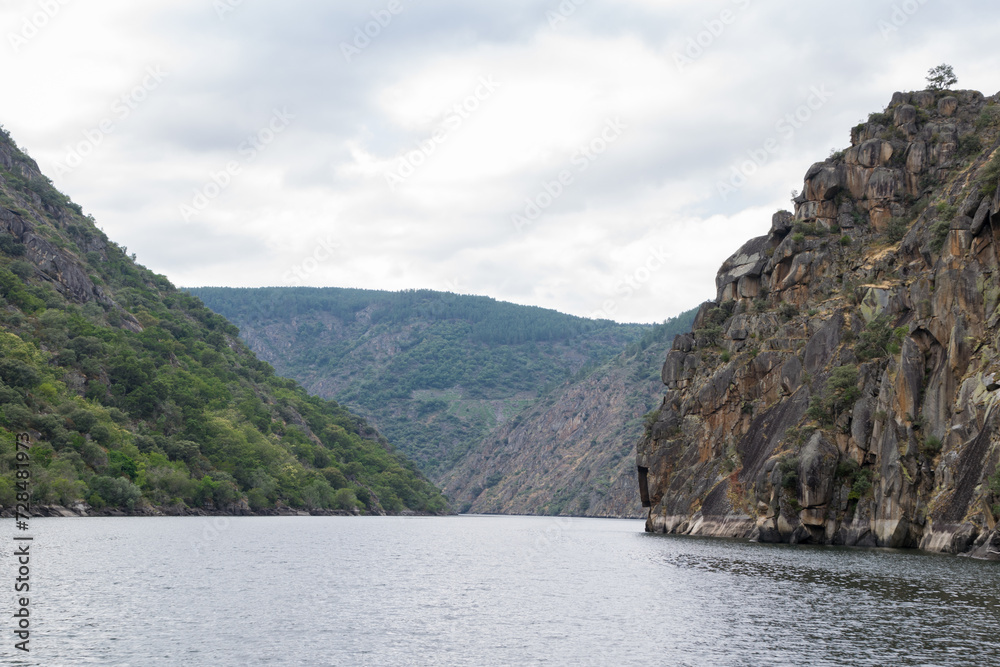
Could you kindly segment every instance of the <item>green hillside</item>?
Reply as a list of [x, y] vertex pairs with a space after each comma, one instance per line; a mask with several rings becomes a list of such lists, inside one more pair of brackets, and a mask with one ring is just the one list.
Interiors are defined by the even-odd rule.
[[239, 340], [237, 328], [162, 277], [144, 268], [96, 227], [93, 219], [58, 191], [4, 131], [0, 135], [0, 503], [8, 509], [14, 502], [14, 433], [28, 430], [37, 442], [32, 450], [34, 503], [71, 505], [85, 500], [92, 506], [147, 512], [152, 506], [267, 511], [281, 504], [309, 510], [446, 511], [446, 504], [439, 491], [366, 422], [334, 402], [312, 397], [296, 382], [278, 377]]
[[635, 480], [635, 444], [647, 426], [645, 416], [662, 402], [661, 362], [677, 334], [690, 332], [697, 308], [647, 330], [642, 337], [610, 360], [552, 391], [510, 422], [494, 430], [439, 481], [454, 506], [461, 512], [514, 514], [578, 515], [612, 517], [640, 517], [643, 513]]
[[289, 287], [252, 289], [226, 288], [201, 288], [189, 290], [213, 309], [238, 325], [246, 342], [282, 374], [297, 379], [311, 392], [337, 400], [373, 420], [387, 437], [434, 479], [439, 479], [485, 436], [567, 382], [592, 370], [653, 330], [652, 326], [589, 320], [539, 308], [496, 301], [487, 297], [458, 295], [425, 290], [393, 292], [350, 289]]

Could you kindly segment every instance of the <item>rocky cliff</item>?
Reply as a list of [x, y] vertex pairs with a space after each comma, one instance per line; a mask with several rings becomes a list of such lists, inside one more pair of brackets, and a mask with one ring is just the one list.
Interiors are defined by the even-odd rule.
[[[575, 381], [566, 383], [484, 438], [439, 481], [455, 507], [464, 512], [499, 514], [538, 514], [632, 518], [644, 515], [635, 487], [632, 467], [636, 442], [643, 429], [643, 416], [658, 403], [661, 386], [654, 367], [669, 347], [671, 338], [665, 337], [634, 353], [626, 352]], [[690, 313], [683, 321], [690, 323]]]
[[659, 413], [638, 445], [637, 462], [648, 531], [747, 537], [761, 541], [918, 548], [1000, 558], [1000, 538], [995, 523], [1000, 509], [998, 374], [1000, 370], [1000, 208], [999, 95], [989, 98], [971, 90], [895, 93], [887, 109], [852, 129], [850, 147], [809, 168], [794, 211], [775, 213], [769, 235], [750, 240], [726, 261], [717, 275], [717, 298], [701, 307], [691, 334], [677, 336], [661, 370], [666, 390]]

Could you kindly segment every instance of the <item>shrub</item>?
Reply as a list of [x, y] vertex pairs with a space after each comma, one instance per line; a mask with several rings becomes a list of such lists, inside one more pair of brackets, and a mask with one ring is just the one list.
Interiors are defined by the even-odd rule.
[[900, 352], [903, 337], [908, 330], [904, 327], [899, 327], [892, 329], [889, 324], [889, 318], [885, 315], [881, 315], [870, 322], [864, 331], [858, 335], [858, 346], [854, 350], [861, 362], [883, 357], [889, 354], [895, 355]]
[[871, 469], [862, 469], [857, 472], [847, 499], [856, 501], [860, 499], [870, 492], [873, 486], [872, 473]]
[[645, 431], [647, 435], [650, 435], [655, 424], [659, 417], [660, 410], [659, 408], [655, 408], [645, 414], [643, 419]]
[[886, 230], [886, 235], [890, 243], [896, 243], [902, 240], [909, 228], [909, 224], [904, 218], [894, 217], [889, 220]]
[[[90, 480], [89, 487], [92, 498], [96, 496], [103, 502], [113, 506], [133, 509], [142, 496], [141, 490], [130, 481], [122, 477], [115, 478], [101, 475], [97, 475]], [[90, 500], [90, 505], [99, 506]]]
[[959, 137], [957, 145], [957, 153], [959, 157], [967, 157], [975, 155], [981, 152], [983, 148], [981, 140], [974, 133]]
[[798, 308], [794, 304], [787, 302], [783, 302], [779, 308], [779, 316], [786, 321], [798, 316]]
[[722, 328], [718, 325], [713, 325], [693, 331], [695, 338], [700, 340], [706, 346], [710, 347], [718, 344], [718, 342], [722, 334]]
[[921, 447], [921, 451], [926, 455], [924, 456], [932, 457], [941, 451], [943, 444], [942, 439], [934, 435], [928, 435], [924, 440]]
[[893, 121], [893, 115], [887, 112], [874, 112], [869, 114], [868, 119], [868, 123], [886, 126], [892, 125]]
[[860, 390], [857, 386], [858, 380], [858, 372], [856, 367], [852, 365], [838, 367], [833, 370], [822, 395], [812, 397], [807, 413], [809, 417], [823, 424], [833, 424], [842, 412], [852, 407], [861, 395]]
[[799, 243], [803, 242], [805, 238], [804, 233], [800, 232], [797, 232], [792, 235], [792, 241], [795, 243]]
[[1000, 498], [1000, 467], [998, 467], [992, 476], [988, 479], [988, 486], [990, 490], [994, 496]]
[[342, 488], [335, 492], [333, 499], [333, 508], [343, 510], [349, 510], [357, 508], [360, 504], [353, 490], [348, 488]]
[[930, 246], [933, 252], [937, 253], [941, 251], [950, 231], [950, 223], [944, 220], [938, 220], [933, 226], [931, 230], [931, 237]]
[[37, 371], [30, 365], [17, 359], [11, 358], [2, 358], [0, 361], [0, 379], [9, 386], [29, 389], [36, 386], [40, 382], [40, 378]]
[[852, 239], [849, 235], [845, 234], [840, 237], [839, 242], [840, 246], [848, 246], [852, 244]]
[[257, 511], [271, 507], [271, 502], [265, 493], [260, 488], [251, 488], [247, 494], [247, 501], [252, 510]]
[[1000, 107], [991, 102], [987, 107], [982, 110], [976, 121], [975, 125], [977, 130], [982, 130], [993, 127], [1000, 124]]
[[15, 257], [23, 256], [26, 251], [26, 246], [15, 239], [12, 235], [4, 233], [0, 233], [0, 251], [10, 256]]
[[797, 489], [799, 479], [798, 475], [799, 459], [796, 457], [785, 457], [780, 460], [778, 464], [779, 471], [781, 475], [781, 487], [787, 490], [794, 491]]
[[1000, 152], [997, 152], [990, 160], [977, 178], [977, 183], [979, 184], [984, 195], [991, 196], [996, 192], [997, 186], [1000, 179]]
[[730, 353], [727, 351], [725, 351], [721, 353], [720, 358], [723, 363], [727, 363], [730, 361], [731, 357]]

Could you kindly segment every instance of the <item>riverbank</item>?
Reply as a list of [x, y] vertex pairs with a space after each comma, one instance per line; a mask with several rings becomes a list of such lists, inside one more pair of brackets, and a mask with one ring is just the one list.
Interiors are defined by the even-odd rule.
[[[92, 517], [143, 517], [166, 516], [384, 516], [388, 514], [376, 514], [364, 513], [359, 510], [350, 511], [346, 510], [317, 509], [310, 510], [298, 509], [285, 506], [255, 510], [239, 505], [221, 509], [209, 508], [192, 508], [185, 506], [144, 506], [128, 512], [118, 508], [104, 508], [96, 509], [85, 503], [78, 503], [69, 507], [58, 505], [33, 506], [29, 514], [33, 518], [65, 517], [69, 518]], [[0, 518], [14, 518], [16, 511], [12, 508], [4, 508], [0, 513]], [[431, 514], [405, 511], [394, 516], [438, 516]]]

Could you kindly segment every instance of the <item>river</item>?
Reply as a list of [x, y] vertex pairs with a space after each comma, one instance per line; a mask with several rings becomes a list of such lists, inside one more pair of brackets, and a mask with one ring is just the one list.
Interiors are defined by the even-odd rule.
[[[899, 551], [780, 545], [645, 534], [642, 521], [529, 517], [453, 516], [443, 517], [244, 517], [32, 519], [31, 528], [30, 654], [14, 650], [13, 594], [5, 597], [2, 664], [23, 665], [789, 665], [1000, 665], [1000, 565], [963, 558]], [[0, 566], [4, 589], [11, 591], [16, 577], [12, 546], [13, 521], [6, 521]]]

